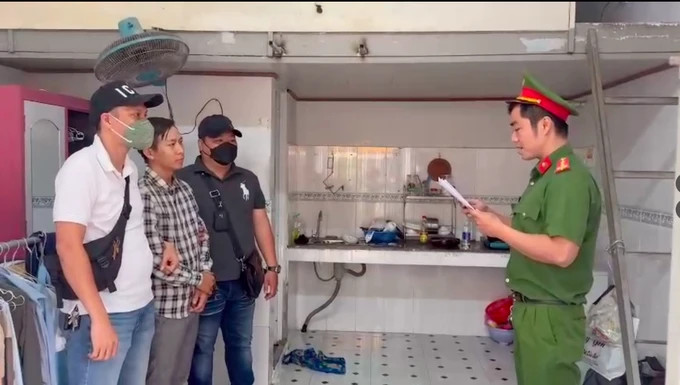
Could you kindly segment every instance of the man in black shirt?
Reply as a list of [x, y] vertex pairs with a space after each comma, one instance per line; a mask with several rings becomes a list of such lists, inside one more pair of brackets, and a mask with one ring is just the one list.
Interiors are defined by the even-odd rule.
[[231, 385], [252, 385], [254, 381], [251, 346], [255, 300], [247, 295], [240, 283], [241, 265], [238, 260], [228, 233], [214, 218], [219, 206], [209, 192], [217, 189], [243, 253], [248, 256], [258, 246], [266, 263], [264, 287], [265, 299], [269, 300], [276, 295], [280, 268], [276, 260], [274, 237], [266, 210], [266, 201], [256, 175], [250, 171], [236, 166], [234, 162], [238, 149], [236, 138], [243, 134], [234, 128], [230, 119], [222, 115], [213, 115], [205, 118], [199, 125], [198, 130], [200, 154], [193, 165], [188, 166], [178, 172], [177, 176], [187, 182], [192, 188], [199, 207], [199, 213], [209, 230], [210, 252], [213, 262], [212, 270], [217, 281], [217, 289], [208, 301], [200, 318], [200, 324], [189, 381], [189, 385], [211, 384], [214, 346], [220, 327], [222, 331], [226, 350], [225, 355]]

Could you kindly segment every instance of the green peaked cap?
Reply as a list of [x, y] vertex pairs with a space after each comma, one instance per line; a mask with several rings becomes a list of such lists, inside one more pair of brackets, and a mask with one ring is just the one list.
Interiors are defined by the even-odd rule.
[[[568, 109], [571, 115], [578, 116], [579, 114], [577, 110], [575, 105], [569, 102], [554, 92], [549, 89], [541, 83], [534, 77], [530, 73], [525, 73], [524, 76], [522, 86], [533, 90], [538, 92], [555, 103], [560, 105], [565, 108]], [[519, 100], [515, 100], [512, 102], [524, 102]]]

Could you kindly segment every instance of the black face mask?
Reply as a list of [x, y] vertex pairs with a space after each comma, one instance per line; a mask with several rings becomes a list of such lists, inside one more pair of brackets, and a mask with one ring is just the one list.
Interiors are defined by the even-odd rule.
[[224, 166], [231, 164], [237, 157], [238, 147], [233, 144], [228, 142], [224, 142], [211, 150], [210, 157], [218, 163]]

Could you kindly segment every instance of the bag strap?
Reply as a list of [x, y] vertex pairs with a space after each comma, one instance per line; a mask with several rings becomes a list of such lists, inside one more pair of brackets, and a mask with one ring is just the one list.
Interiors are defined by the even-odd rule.
[[200, 172], [208, 188], [210, 197], [213, 201], [217, 210], [224, 212], [227, 223], [227, 233], [231, 241], [235, 256], [235, 258], [241, 265], [242, 272], [245, 270], [245, 262], [246, 257], [231, 222], [229, 213], [225, 206], [221, 197], [221, 194], [216, 184], [211, 175], [205, 172]]
[[130, 176], [126, 176], [125, 178], [126, 184], [124, 196], [124, 201], [123, 208], [121, 214], [125, 216], [125, 217], [126, 222], [129, 218], [131, 211], [132, 208], [130, 204], [130, 197], [129, 190], [130, 180]]

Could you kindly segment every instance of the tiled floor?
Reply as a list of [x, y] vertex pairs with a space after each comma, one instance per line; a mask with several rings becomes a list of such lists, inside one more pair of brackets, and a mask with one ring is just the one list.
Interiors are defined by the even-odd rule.
[[326, 374], [312, 371], [295, 365], [281, 365], [279, 379], [281, 385], [500, 385], [516, 385], [512, 351], [512, 346], [502, 346], [485, 337], [474, 337], [431, 335], [333, 332], [310, 332], [303, 334], [298, 331], [291, 331], [289, 338], [289, 350], [314, 348], [329, 356], [344, 357], [347, 365], [345, 375]]

